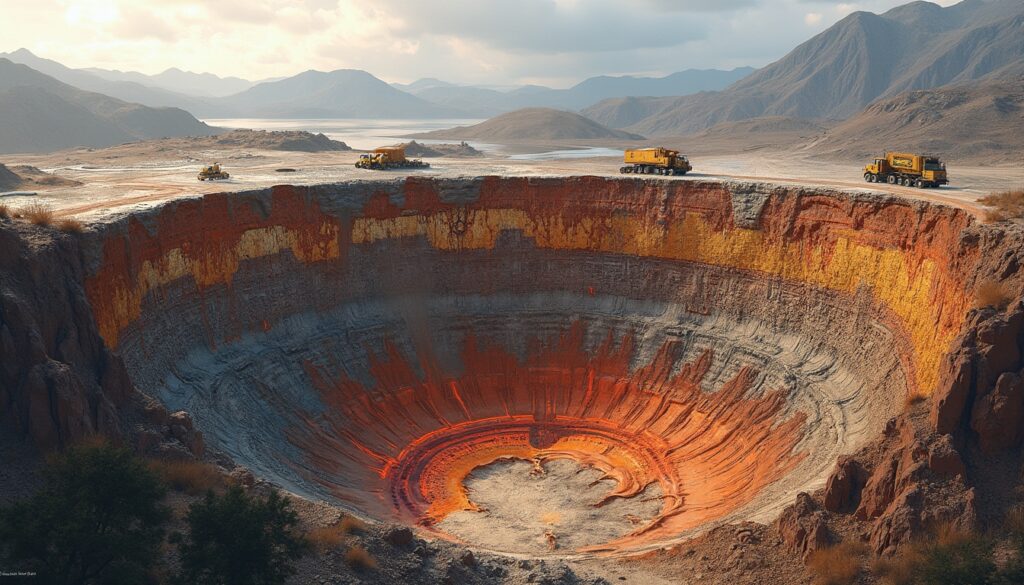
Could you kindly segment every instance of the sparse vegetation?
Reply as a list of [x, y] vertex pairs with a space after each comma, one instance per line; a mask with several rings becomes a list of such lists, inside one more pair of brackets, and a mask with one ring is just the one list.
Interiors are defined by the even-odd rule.
[[0, 203], [0, 218], [7, 218], [11, 216], [11, 210], [9, 205], [5, 203]]
[[873, 573], [881, 578], [882, 582], [891, 585], [984, 585], [1002, 583], [1006, 573], [998, 571], [993, 559], [994, 542], [987, 537], [948, 526], [939, 528], [932, 538], [908, 546], [892, 559], [878, 559], [872, 566]]
[[375, 569], [377, 566], [377, 562], [371, 554], [364, 548], [358, 545], [354, 545], [345, 552], [344, 559], [347, 564], [354, 569], [361, 570]]
[[860, 572], [868, 548], [862, 543], [856, 542], [844, 542], [832, 547], [818, 550], [811, 554], [807, 562], [807, 566], [815, 577], [815, 585], [849, 585], [855, 582]]
[[927, 399], [927, 395], [917, 390], [913, 390], [915, 391], [908, 392], [904, 400], [905, 406], [909, 407], [918, 404]]
[[283, 584], [295, 571], [293, 564], [307, 549], [308, 543], [297, 531], [298, 516], [287, 500], [274, 491], [264, 499], [250, 496], [238, 486], [231, 486], [222, 496], [209, 491], [204, 499], [191, 505], [186, 518], [188, 534], [176, 534], [171, 538], [179, 547], [181, 570], [176, 579], [178, 583], [194, 585], [238, 585], [249, 584], [270, 585]]
[[1011, 295], [1003, 284], [991, 279], [988, 279], [981, 282], [977, 287], [975, 293], [975, 304], [976, 308], [993, 307], [999, 309], [1003, 309], [1009, 304], [1012, 299]]
[[92, 583], [150, 583], [156, 566], [169, 512], [161, 503], [165, 491], [156, 475], [126, 449], [96, 442], [71, 448], [50, 460], [44, 470], [44, 487], [35, 495], [0, 511], [0, 558], [4, 559], [4, 567], [35, 572], [39, 583], [67, 584]]
[[344, 541], [348, 533], [347, 533], [340, 522], [333, 525], [325, 527], [318, 527], [311, 530], [306, 534], [306, 538], [315, 548], [321, 552], [326, 552], [338, 548]]
[[151, 460], [148, 466], [172, 489], [192, 495], [200, 495], [212, 490], [224, 487], [224, 479], [218, 468], [210, 464], [194, 461]]
[[1004, 526], [1014, 540], [1024, 543], [1024, 504], [1020, 504], [1013, 507], [1008, 511], [1004, 522]]
[[876, 558], [871, 565], [871, 573], [880, 578], [880, 583], [887, 585], [914, 585], [918, 567], [921, 563], [921, 558], [916, 548], [908, 547], [896, 556], [891, 558]]
[[57, 223], [57, 227], [62, 231], [68, 233], [80, 234], [84, 232], [84, 224], [79, 220], [72, 218], [64, 218]]
[[345, 535], [364, 532], [366, 528], [366, 524], [357, 518], [351, 516], [347, 516], [338, 524], [341, 530]]
[[926, 585], [983, 585], [992, 581], [996, 568], [992, 558], [993, 544], [989, 539], [979, 535], [949, 527], [941, 527], [933, 541], [923, 544], [920, 549], [921, 561], [919, 568], [920, 580]]
[[34, 225], [43, 226], [49, 226], [53, 224], [54, 218], [54, 212], [50, 207], [40, 203], [32, 203], [22, 209], [19, 216], [24, 218]]
[[986, 214], [987, 221], [995, 222], [1024, 217], [1024, 189], [1019, 189], [993, 194], [980, 199], [979, 202], [993, 209]]

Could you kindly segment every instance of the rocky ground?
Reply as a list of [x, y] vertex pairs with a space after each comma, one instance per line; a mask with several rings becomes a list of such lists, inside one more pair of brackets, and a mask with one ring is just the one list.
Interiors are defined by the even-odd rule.
[[[220, 137], [147, 141], [103, 149], [76, 149], [41, 155], [8, 155], [3, 162], [9, 165], [32, 165], [55, 176], [82, 184], [42, 189], [36, 198], [6, 197], [5, 202], [15, 207], [37, 201], [55, 209], [61, 214], [73, 214], [88, 220], [88, 214], [121, 206], [138, 207], [181, 196], [267, 187], [285, 182], [298, 185], [353, 180], [375, 180], [399, 177], [398, 172], [360, 170], [353, 167], [360, 154], [341, 150], [302, 152], [268, 149], [255, 144], [219, 144]], [[950, 163], [951, 186], [928, 190], [864, 183], [861, 164], [780, 153], [770, 147], [737, 153], [732, 147], [712, 149], [702, 154], [693, 142], [667, 142], [691, 154], [694, 171], [685, 177], [665, 177], [661, 180], [724, 179], [763, 180], [790, 185], [813, 185], [898, 194], [956, 205], [983, 215], [985, 210], [976, 202], [981, 196], [1024, 185], [1024, 169], [1020, 165], [973, 166]], [[465, 156], [428, 145], [444, 155], [431, 161], [431, 168], [416, 173], [434, 177], [453, 177], [491, 175], [524, 176], [618, 175], [621, 159], [616, 157], [558, 158], [560, 150], [588, 150], [593, 144], [577, 141], [549, 141], [502, 146], [484, 151], [483, 156]], [[218, 160], [231, 175], [231, 180], [201, 183], [195, 177], [201, 166]], [[286, 175], [276, 171], [281, 168], [294, 169]], [[617, 149], [630, 145], [617, 143], [608, 145]]]

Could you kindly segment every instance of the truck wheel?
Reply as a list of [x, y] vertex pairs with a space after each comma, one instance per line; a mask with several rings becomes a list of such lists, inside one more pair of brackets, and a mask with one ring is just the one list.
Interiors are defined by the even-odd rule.
[[919, 180], [917, 180], [914, 185], [916, 188], [920, 189], [924, 188], [925, 185], [923, 181]]
[[869, 183], [874, 182], [873, 179], [873, 175], [870, 173], [865, 173], [864, 176], [864, 180]]
[[912, 180], [908, 177], [903, 178], [903, 183], [902, 183], [904, 187], [910, 187], [912, 184]]
[[898, 179], [899, 178], [894, 175], [889, 175], [887, 178], [887, 182], [892, 185], [896, 184]]

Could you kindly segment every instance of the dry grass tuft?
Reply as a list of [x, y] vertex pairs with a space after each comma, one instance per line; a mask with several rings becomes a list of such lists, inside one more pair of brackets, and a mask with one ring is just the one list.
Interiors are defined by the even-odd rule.
[[1008, 511], [1004, 520], [1004, 526], [1011, 536], [1017, 539], [1024, 540], [1024, 505], [1016, 505]]
[[350, 516], [345, 516], [338, 525], [339, 528], [345, 535], [364, 532], [367, 527], [365, 523], [357, 518]]
[[861, 570], [863, 559], [867, 552], [867, 547], [861, 542], [844, 542], [833, 547], [817, 550], [810, 555], [807, 562], [807, 566], [815, 577], [814, 584], [819, 585], [849, 585], [855, 582]]
[[975, 294], [975, 308], [993, 307], [1000, 309], [1004, 309], [1011, 302], [1012, 298], [1004, 285], [994, 280], [988, 279], [981, 282], [977, 287]]
[[311, 530], [306, 534], [307, 540], [318, 550], [322, 553], [338, 548], [344, 541], [348, 533], [347, 533], [341, 523], [326, 527], [318, 527]]
[[31, 223], [38, 226], [51, 226], [54, 220], [54, 211], [49, 207], [40, 203], [32, 203], [22, 209], [19, 215], [25, 218]]
[[225, 479], [217, 467], [206, 463], [194, 461], [160, 460], [151, 460], [148, 465], [156, 473], [174, 490], [191, 495], [201, 495], [210, 490], [214, 490], [224, 487]]
[[888, 585], [914, 585], [922, 559], [917, 549], [909, 547], [893, 558], [876, 558], [871, 565], [871, 573], [879, 578], [879, 582]]
[[80, 234], [84, 232], [84, 224], [79, 220], [72, 218], [64, 218], [58, 222], [57, 227], [62, 231], [67, 233]]
[[919, 391], [915, 390], [907, 394], [904, 401], [906, 407], [911, 407], [920, 403], [927, 399], [927, 395]]
[[5, 203], [0, 203], [0, 218], [7, 218], [11, 216], [11, 209], [9, 205]]
[[989, 195], [979, 200], [979, 202], [994, 209], [986, 213], [986, 221], [995, 222], [1024, 217], [1024, 190], [1012, 190], [1004, 192]]
[[364, 548], [358, 545], [354, 545], [346, 551], [344, 558], [345, 562], [351, 567], [356, 570], [373, 569], [377, 568], [377, 562], [369, 552]]

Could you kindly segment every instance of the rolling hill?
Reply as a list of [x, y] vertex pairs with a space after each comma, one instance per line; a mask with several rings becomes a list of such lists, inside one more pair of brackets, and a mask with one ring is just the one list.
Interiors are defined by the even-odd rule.
[[187, 112], [174, 108], [154, 108], [126, 102], [104, 95], [80, 90], [25, 66], [0, 58], [0, 133], [0, 153], [44, 152], [79, 146], [104, 147], [129, 141], [167, 136], [214, 135], [218, 131], [197, 120]]
[[608, 128], [575, 113], [547, 108], [525, 108], [494, 117], [479, 124], [442, 130], [416, 135], [414, 138], [500, 141], [600, 139], [643, 140], [642, 136]]
[[[801, 45], [780, 60], [752, 74], [720, 92], [707, 92], [679, 98], [671, 103], [653, 102], [646, 107], [654, 112], [639, 120], [618, 111], [626, 104], [601, 103], [582, 111], [601, 123], [632, 121], [625, 129], [652, 135], [687, 134], [725, 122], [764, 116], [776, 116], [811, 119], [844, 119], [858, 113], [871, 102], [912, 90], [973, 81], [1010, 78], [1024, 72], [1024, 4], [1017, 0], [969, 0], [946, 8], [927, 2], [913, 2], [880, 15], [857, 11]], [[635, 103], [629, 105], [634, 111], [642, 108]]]

